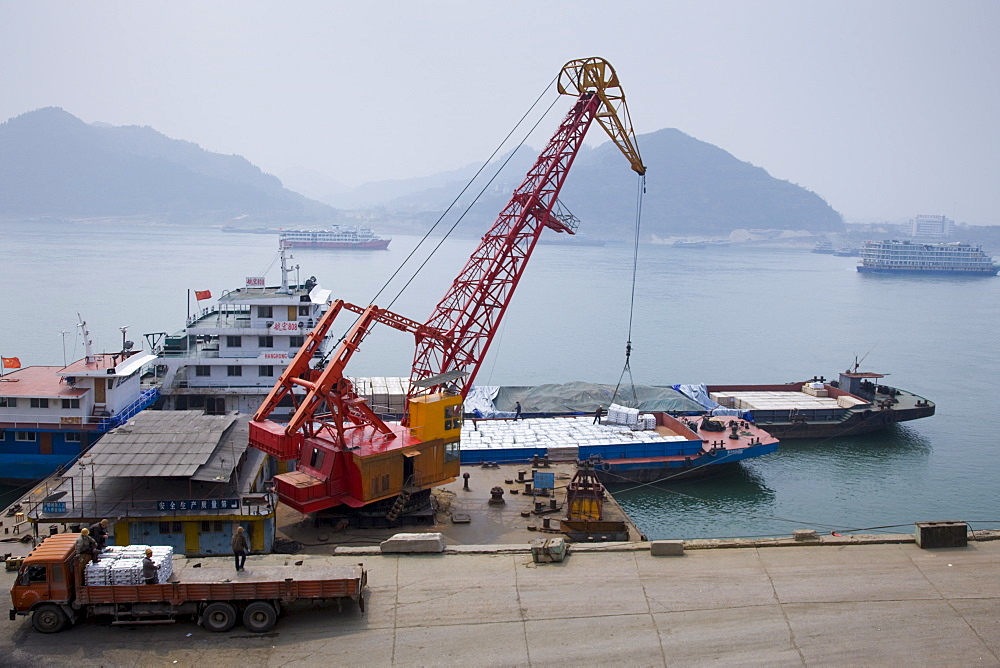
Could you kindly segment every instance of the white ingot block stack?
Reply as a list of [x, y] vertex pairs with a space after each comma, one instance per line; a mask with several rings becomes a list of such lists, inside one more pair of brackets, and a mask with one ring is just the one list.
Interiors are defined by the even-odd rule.
[[110, 577], [109, 569], [110, 571], [111, 560], [106, 560], [102, 559], [99, 563], [90, 563], [86, 566], [84, 574], [84, 584], [87, 586], [97, 586], [108, 585]]
[[146, 548], [153, 551], [152, 560], [154, 564], [160, 567], [157, 572], [159, 584], [168, 582], [173, 573], [173, 546], [164, 546], [130, 545], [132, 546], [111, 546], [102, 553], [100, 561], [96, 564], [89, 564], [85, 570], [85, 584], [89, 586], [112, 585], [133, 585], [144, 584], [142, 573], [142, 560], [145, 556]]
[[638, 409], [630, 408], [615, 404], [611, 404], [608, 409], [606, 421], [611, 424], [620, 425], [631, 427], [637, 426], [639, 413]]
[[119, 558], [110, 566], [110, 584], [115, 585], [137, 585], [143, 583], [141, 576], [141, 560], [126, 558]]
[[157, 573], [159, 583], [167, 583], [173, 572], [173, 547], [169, 546], [152, 546], [153, 551], [152, 560], [155, 565], [159, 566]]

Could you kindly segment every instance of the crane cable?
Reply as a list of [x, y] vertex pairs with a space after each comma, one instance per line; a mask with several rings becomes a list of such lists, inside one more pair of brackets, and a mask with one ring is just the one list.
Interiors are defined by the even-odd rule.
[[[427, 240], [474, 182], [506, 144], [511, 137], [549, 91], [559, 75], [550, 81], [532, 104], [451, 202], [369, 302], [373, 305]], [[496, 179], [517, 152], [515, 148], [442, 238], [391, 300], [386, 308], [391, 308], [430, 260], [486, 190]], [[526, 134], [520, 143], [519, 148], [546, 116], [559, 99], [558, 95]], [[325, 365], [336, 346], [330, 346], [322, 358], [320, 364]], [[346, 333], [338, 339], [337, 344], [344, 340]]]
[[632, 279], [629, 316], [628, 333], [625, 354], [625, 361], [623, 369], [611, 400], [614, 404], [626, 373], [628, 373], [633, 403], [638, 407], [638, 400], [630, 365], [630, 357], [632, 349], [632, 330], [633, 324], [638, 256], [640, 237], [642, 204], [645, 191], [645, 175], [641, 175], [637, 183], [635, 230], [633, 253]]
[[[558, 76], [548, 83], [541, 93], [468, 182], [452, 201], [414, 248], [407, 256], [374, 297], [371, 304], [386, 290], [391, 282], [402, 270], [452, 209], [513, 135], [549, 91]], [[449, 229], [392, 300], [389, 304], [390, 308], [411, 283], [467, 214], [471, 208], [479, 199], [517, 152], [515, 148]], [[538, 120], [525, 135], [518, 147], [523, 146], [524, 142], [547, 115], [559, 98], [558, 95]]]

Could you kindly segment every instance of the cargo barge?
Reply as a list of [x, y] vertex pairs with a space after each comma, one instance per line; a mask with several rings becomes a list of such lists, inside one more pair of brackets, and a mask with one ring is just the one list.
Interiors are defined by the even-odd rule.
[[935, 403], [915, 394], [882, 383], [883, 374], [853, 370], [841, 373], [838, 381], [828, 381], [818, 376], [806, 382], [774, 385], [710, 385], [705, 388], [710, 399], [723, 409], [734, 409], [774, 436], [783, 440], [798, 438], [820, 438], [848, 436], [872, 432], [903, 422], [931, 416], [935, 411]]
[[[722, 467], [774, 452], [778, 449], [779, 441], [763, 430], [740, 418], [675, 417], [665, 413], [640, 414], [635, 424], [623, 424], [619, 421], [598, 423], [590, 416], [470, 419], [464, 422], [461, 439], [461, 464], [470, 464], [528, 462], [540, 459], [591, 461], [603, 482], [651, 482], [660, 480], [693, 478], [715, 472]], [[613, 417], [615, 410], [613, 405], [608, 417]]]

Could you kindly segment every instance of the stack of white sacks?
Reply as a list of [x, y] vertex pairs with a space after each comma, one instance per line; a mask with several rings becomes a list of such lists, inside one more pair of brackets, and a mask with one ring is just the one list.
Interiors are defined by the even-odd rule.
[[144, 584], [142, 573], [142, 561], [147, 548], [153, 551], [152, 560], [154, 564], [160, 567], [157, 573], [159, 583], [167, 583], [173, 572], [173, 547], [167, 546], [130, 545], [132, 546], [109, 546], [101, 553], [99, 562], [88, 564], [85, 571], [85, 584], [89, 586], [110, 585], [135, 585]]

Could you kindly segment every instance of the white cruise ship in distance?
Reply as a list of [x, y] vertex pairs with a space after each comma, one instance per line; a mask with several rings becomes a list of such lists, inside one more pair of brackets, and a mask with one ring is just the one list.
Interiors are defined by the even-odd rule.
[[982, 246], [958, 242], [946, 243], [926, 243], [910, 241], [886, 240], [867, 242], [860, 252], [860, 263], [857, 268], [858, 272], [875, 273], [900, 273], [934, 275], [968, 275], [991, 276], [996, 275], [1000, 269], [988, 255], [982, 250]]
[[164, 332], [148, 335], [161, 359], [158, 373], [162, 375], [160, 407], [167, 410], [202, 410], [210, 414], [222, 414], [234, 410], [251, 415], [256, 411], [286, 366], [302, 346], [306, 337], [327, 307], [330, 291], [322, 289], [313, 276], [300, 284], [289, 284], [289, 276], [294, 270], [288, 268], [284, 247], [279, 250], [281, 257], [281, 285], [265, 286], [265, 277], [248, 277], [244, 288], [224, 292], [214, 304], [190, 316], [184, 329], [170, 336]]
[[377, 236], [370, 227], [334, 226], [326, 229], [303, 230], [282, 230], [279, 234], [280, 243], [286, 248], [314, 248], [386, 250], [392, 238]]

